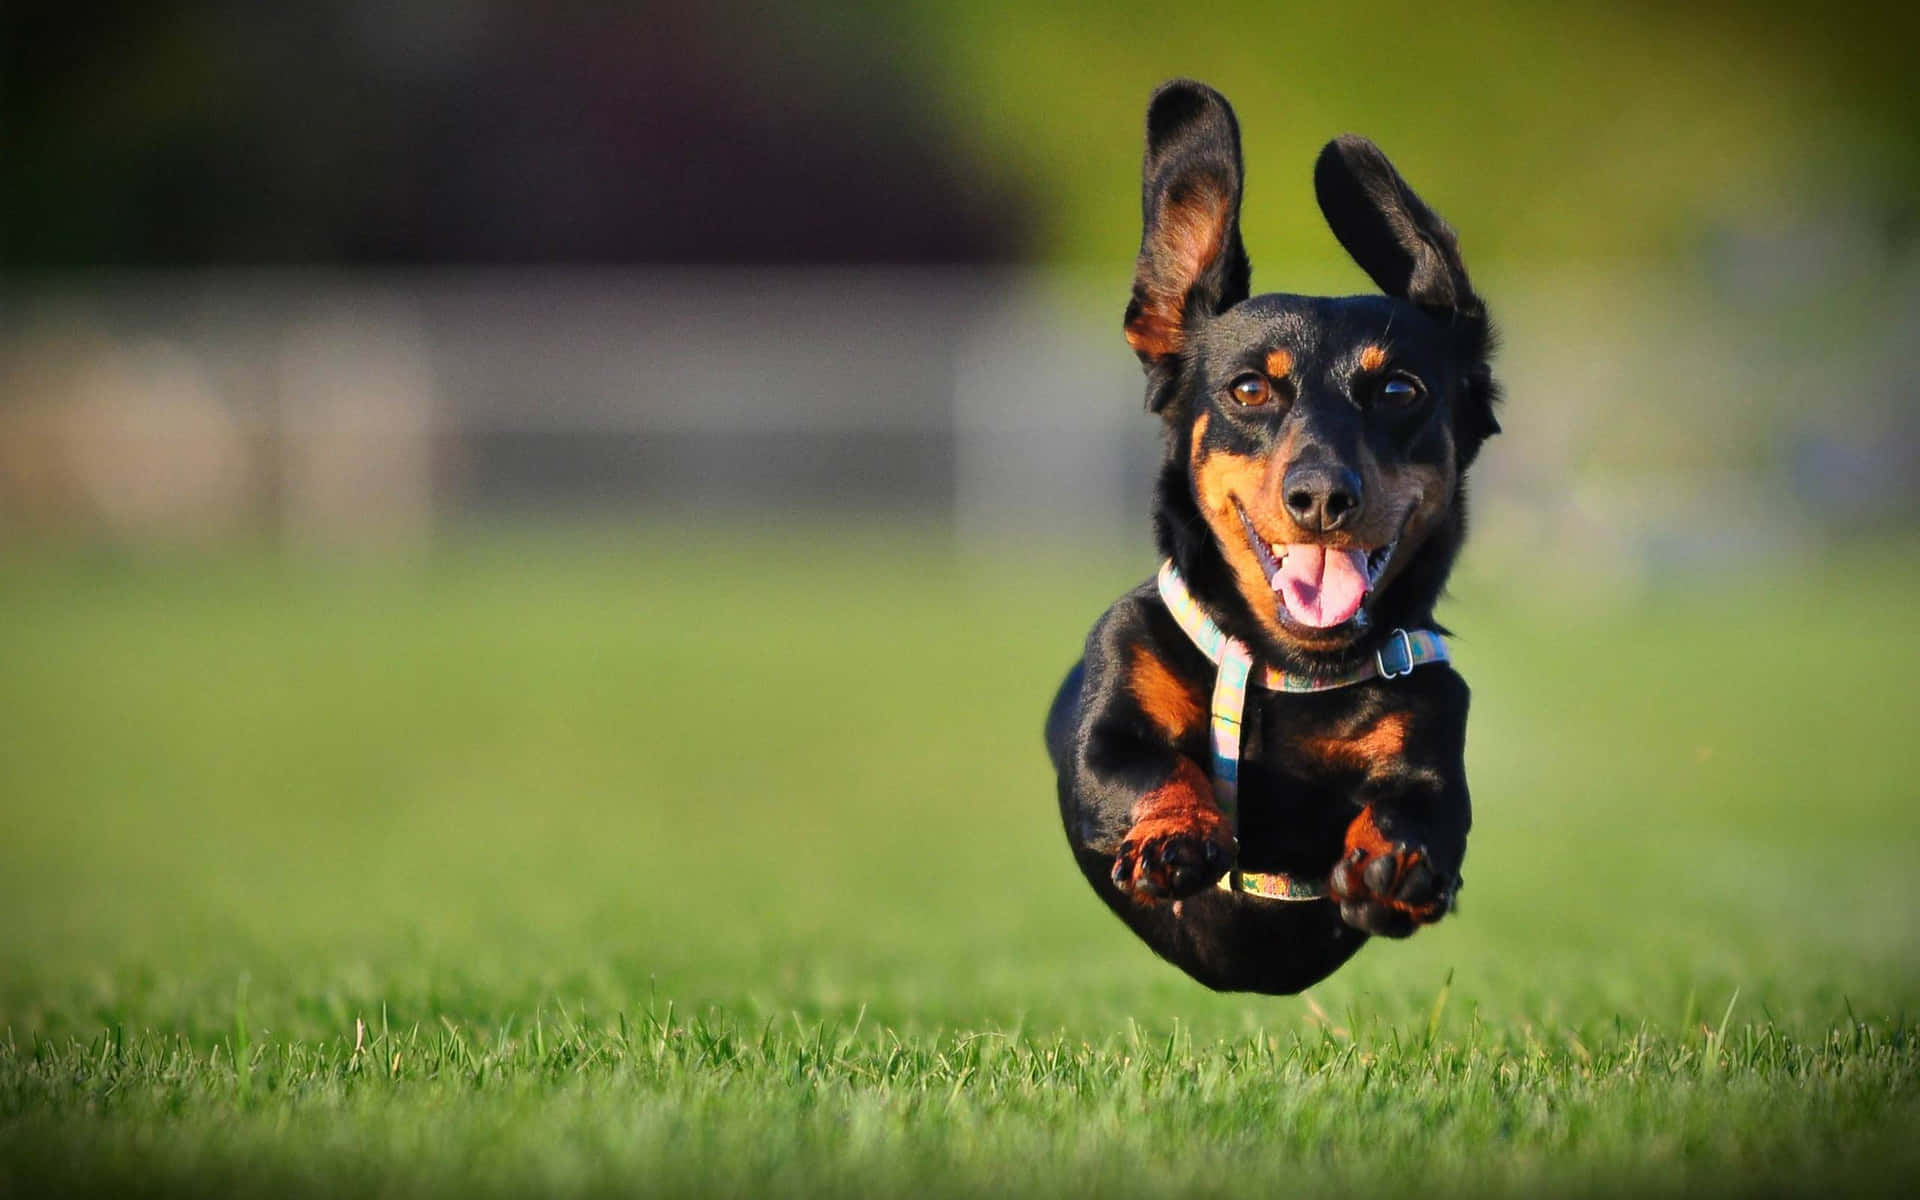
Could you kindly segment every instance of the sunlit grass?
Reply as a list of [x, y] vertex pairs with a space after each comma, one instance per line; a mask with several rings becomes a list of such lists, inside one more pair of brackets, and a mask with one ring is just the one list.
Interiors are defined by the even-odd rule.
[[[1226, 1188], [1441, 1192], [1889, 1189], [1915, 1166], [1918, 885], [1907, 866], [1920, 842], [1910, 691], [1920, 649], [1902, 630], [1920, 570], [1881, 547], [1806, 571], [1757, 570], [1557, 594], [1488, 555], [1445, 610], [1476, 699], [1470, 753], [1477, 818], [1461, 915], [1402, 944], [1380, 944], [1300, 1000], [1213, 996], [1151, 957], [1089, 895], [1065, 855], [1037, 730], [1048, 695], [1098, 609], [1149, 567], [1143, 556], [956, 558], [935, 538], [809, 528], [751, 535], [715, 530], [460, 539], [421, 564], [319, 565], [256, 555], [158, 562], [40, 554], [0, 569], [0, 755], [7, 833], [0, 852], [0, 1179], [41, 1187], [393, 1191], [1211, 1192]], [[1817, 637], [1789, 618], [1819, 610]]]

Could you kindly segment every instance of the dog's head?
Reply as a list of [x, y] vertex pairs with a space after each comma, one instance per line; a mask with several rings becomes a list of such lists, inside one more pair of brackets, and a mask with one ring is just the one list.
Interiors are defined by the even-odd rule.
[[1463, 267], [1453, 231], [1411, 191], [1376, 145], [1359, 137], [1342, 137], [1324, 147], [1315, 170], [1316, 197], [1333, 233], [1385, 295], [1339, 298], [1249, 294], [1250, 266], [1239, 234], [1242, 170], [1236, 117], [1222, 95], [1189, 80], [1160, 87], [1148, 108], [1143, 200], [1145, 228], [1124, 328], [1147, 374], [1147, 407], [1165, 419], [1169, 439], [1155, 507], [1158, 541], [1223, 627], [1280, 666], [1306, 671], [1334, 670], [1371, 651], [1395, 628], [1427, 626], [1464, 532], [1463, 476], [1484, 440], [1495, 432], [1491, 325]]

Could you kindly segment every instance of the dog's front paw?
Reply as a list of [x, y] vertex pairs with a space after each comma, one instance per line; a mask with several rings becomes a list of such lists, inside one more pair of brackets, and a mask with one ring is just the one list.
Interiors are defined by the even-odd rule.
[[1437, 921], [1451, 909], [1460, 883], [1456, 872], [1439, 867], [1426, 847], [1416, 842], [1387, 837], [1379, 828], [1369, 807], [1352, 822], [1347, 833], [1345, 854], [1332, 873], [1329, 886], [1346, 923], [1367, 933], [1391, 937], [1407, 937], [1420, 925]]
[[1197, 813], [1184, 820], [1150, 818], [1136, 823], [1123, 841], [1112, 871], [1112, 882], [1141, 903], [1155, 904], [1190, 896], [1214, 884], [1233, 863], [1234, 839], [1223, 820], [1209, 820]]

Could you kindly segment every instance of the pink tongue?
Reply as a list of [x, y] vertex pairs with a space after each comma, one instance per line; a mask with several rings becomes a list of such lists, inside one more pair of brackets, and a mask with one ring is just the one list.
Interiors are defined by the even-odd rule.
[[1330, 549], [1316, 544], [1288, 544], [1286, 557], [1281, 561], [1275, 585], [1289, 614], [1299, 623], [1315, 628], [1328, 628], [1346, 622], [1358, 611], [1366, 595], [1365, 556], [1362, 551]]

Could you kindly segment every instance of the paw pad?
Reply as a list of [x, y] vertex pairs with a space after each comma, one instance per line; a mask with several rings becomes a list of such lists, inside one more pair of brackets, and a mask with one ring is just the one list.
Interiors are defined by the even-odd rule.
[[1451, 909], [1458, 878], [1435, 867], [1427, 851], [1417, 844], [1384, 838], [1372, 821], [1370, 812], [1363, 812], [1349, 833], [1347, 854], [1333, 871], [1329, 882], [1332, 895], [1340, 904], [1345, 922], [1368, 933], [1392, 937], [1406, 937], [1420, 925], [1437, 921]]
[[1141, 902], [1156, 903], [1188, 896], [1212, 885], [1232, 865], [1233, 847], [1194, 829], [1165, 830], [1136, 827], [1123, 842], [1110, 876], [1115, 885]]

